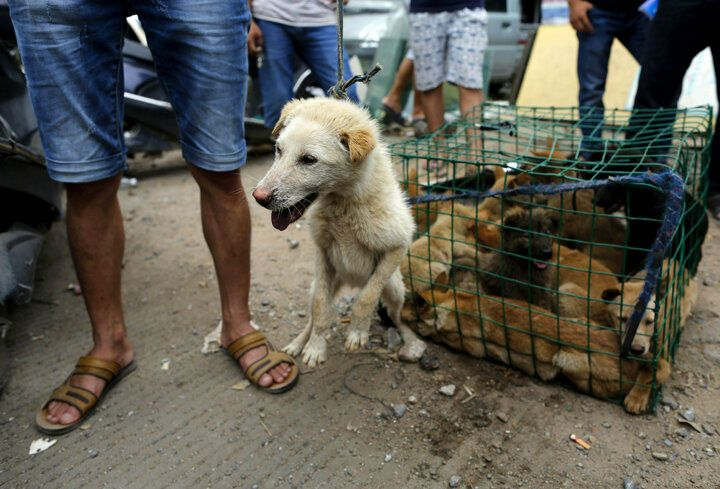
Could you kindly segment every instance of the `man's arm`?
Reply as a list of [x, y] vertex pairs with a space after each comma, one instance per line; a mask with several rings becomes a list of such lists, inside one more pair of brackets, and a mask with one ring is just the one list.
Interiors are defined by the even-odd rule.
[[593, 4], [585, 0], [568, 0], [570, 23], [576, 31], [584, 33], [592, 33], [594, 29], [588, 17], [588, 11], [594, 7]]

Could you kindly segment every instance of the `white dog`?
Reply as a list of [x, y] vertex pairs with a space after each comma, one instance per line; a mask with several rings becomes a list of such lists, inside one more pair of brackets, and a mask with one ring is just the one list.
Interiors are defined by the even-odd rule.
[[350, 102], [324, 98], [292, 101], [285, 106], [273, 131], [276, 141], [276, 157], [273, 165], [252, 193], [257, 202], [272, 211], [271, 219], [275, 229], [284, 230], [308, 209], [308, 219], [316, 249], [316, 273], [311, 289], [311, 313], [307, 326], [283, 351], [295, 356], [302, 352], [304, 362], [313, 367], [326, 360], [326, 336], [335, 319], [332, 303], [338, 288], [343, 285], [362, 288], [352, 308], [352, 322], [345, 341], [346, 350], [353, 351], [368, 345], [371, 322], [380, 298], [405, 341], [399, 357], [412, 361], [421, 358], [426, 345], [399, 319], [404, 299], [404, 287], [399, 267], [413, 238], [414, 223], [408, 206], [393, 172], [391, 160], [379, 139], [379, 131], [367, 112]]

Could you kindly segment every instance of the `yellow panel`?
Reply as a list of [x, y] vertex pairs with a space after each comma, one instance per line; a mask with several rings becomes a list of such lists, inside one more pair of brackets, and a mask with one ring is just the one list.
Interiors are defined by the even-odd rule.
[[[574, 29], [568, 25], [547, 25], [539, 27], [517, 101], [517, 106], [578, 106], [577, 58], [578, 42]], [[609, 108], [625, 108], [629, 91], [636, 76], [639, 66], [632, 56], [619, 41], [615, 40], [611, 52], [608, 77], [604, 99], [605, 106]]]

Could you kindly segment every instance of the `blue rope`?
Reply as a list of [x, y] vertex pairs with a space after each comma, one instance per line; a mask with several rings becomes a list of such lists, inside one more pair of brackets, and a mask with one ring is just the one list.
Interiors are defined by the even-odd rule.
[[624, 185], [631, 184], [651, 184], [661, 189], [666, 197], [662, 221], [655, 240], [646, 258], [645, 267], [646, 276], [643, 288], [632, 314], [627, 322], [622, 342], [621, 356], [626, 357], [636, 334], [640, 321], [655, 290], [661, 271], [661, 267], [681, 218], [684, 199], [684, 184], [682, 178], [675, 172], [669, 169], [656, 173], [648, 172], [641, 174], [558, 184], [543, 184], [529, 185], [508, 189], [485, 191], [461, 190], [453, 194], [426, 194], [408, 199], [410, 204], [416, 204], [464, 199], [472, 199], [481, 200], [489, 197], [543, 194], [549, 195], [586, 189], [595, 189], [612, 184]]

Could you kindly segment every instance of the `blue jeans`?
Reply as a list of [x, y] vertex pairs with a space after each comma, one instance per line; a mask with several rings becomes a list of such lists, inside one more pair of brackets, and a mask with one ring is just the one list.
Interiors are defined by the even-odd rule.
[[127, 6], [137, 13], [146, 32], [160, 78], [166, 88], [175, 110], [180, 131], [183, 155], [190, 164], [211, 171], [232, 171], [244, 164], [246, 156], [243, 115], [247, 78], [246, 40], [250, 17], [246, 0], [175, 0], [168, 2], [145, 0], [110, 1], [78, 0], [9, 0], [10, 10], [27, 76], [31, 98], [38, 122], [50, 176], [55, 180], [74, 183], [95, 181], [111, 177], [126, 168], [126, 151], [123, 138], [123, 67], [121, 52]]
[[583, 135], [583, 148], [590, 149], [596, 148], [602, 144], [601, 135], [604, 113], [603, 98], [607, 76], [610, 53], [613, 41], [616, 37], [628, 50], [639, 63], [644, 51], [645, 41], [650, 23], [647, 17], [637, 11], [623, 12], [614, 12], [595, 8], [588, 10], [588, 17], [594, 28], [592, 33], [578, 33], [579, 46], [577, 66], [579, 85], [580, 125]]
[[[267, 127], [273, 127], [278, 121], [282, 107], [293, 98], [294, 69], [296, 54], [310, 69], [325, 92], [337, 83], [337, 28], [333, 25], [314, 27], [294, 27], [266, 20], [256, 19], [257, 24], [263, 34], [264, 42], [264, 57], [259, 72], [259, 79], [262, 93], [264, 122]], [[344, 58], [344, 77], [348, 80], [352, 75], [346, 52]], [[348, 95], [355, 103], [359, 102], [356, 86], [348, 88]]]

